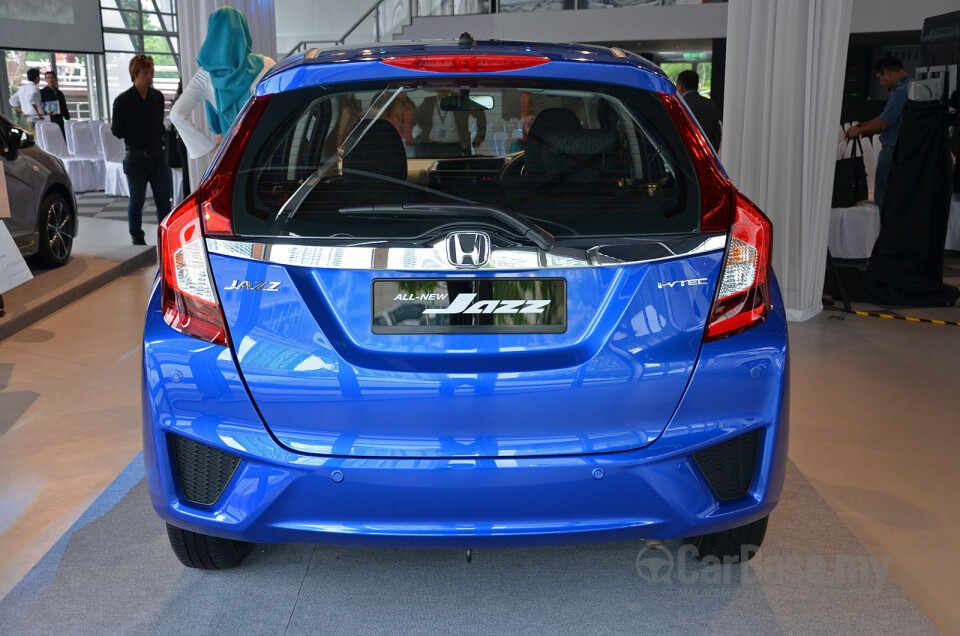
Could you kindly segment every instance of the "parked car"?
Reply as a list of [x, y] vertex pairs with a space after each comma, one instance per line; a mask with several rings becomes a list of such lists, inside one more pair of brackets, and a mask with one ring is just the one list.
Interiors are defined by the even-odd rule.
[[[161, 268], [146, 311], [143, 357], [144, 454], [150, 495], [178, 558], [190, 568], [224, 568], [240, 563], [252, 543], [296, 542], [445, 547], [519, 546], [627, 539], [690, 538], [701, 556], [748, 558], [763, 540], [768, 517], [780, 498], [787, 456], [787, 330], [783, 303], [770, 262], [772, 225], [759, 209], [735, 189], [675, 88], [659, 68], [629, 52], [592, 46], [473, 41], [466, 35], [459, 43], [397, 44], [371, 49], [314, 51], [285, 60], [261, 81], [233, 126], [200, 187], [160, 225]], [[516, 139], [521, 150], [507, 153], [503, 139]]]
[[68, 262], [77, 230], [76, 200], [70, 180], [61, 161], [37, 146], [32, 135], [19, 127], [6, 117], [0, 114], [0, 155], [11, 217], [2, 219], [24, 257], [36, 254], [41, 264], [46, 267], [58, 267]]

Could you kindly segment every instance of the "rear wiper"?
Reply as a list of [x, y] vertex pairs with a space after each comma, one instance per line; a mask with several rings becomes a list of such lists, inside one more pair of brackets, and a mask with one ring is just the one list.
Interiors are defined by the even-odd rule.
[[543, 250], [550, 250], [554, 244], [554, 236], [521, 214], [502, 208], [483, 205], [459, 203], [442, 204], [436, 203], [421, 203], [419, 204], [381, 204], [365, 206], [345, 207], [339, 209], [340, 214], [357, 215], [387, 215], [408, 216], [423, 215], [448, 216], [462, 216], [465, 212], [501, 221]]

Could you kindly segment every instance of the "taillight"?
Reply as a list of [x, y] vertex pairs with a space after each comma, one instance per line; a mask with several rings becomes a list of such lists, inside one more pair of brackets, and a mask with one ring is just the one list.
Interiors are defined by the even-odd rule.
[[701, 232], [726, 232], [730, 224], [730, 216], [732, 187], [717, 161], [709, 143], [680, 101], [679, 96], [662, 94], [661, 98], [692, 159], [697, 177], [701, 200]]
[[232, 221], [232, 197], [235, 175], [247, 144], [255, 127], [267, 105], [270, 95], [254, 99], [238, 116], [236, 121], [224, 142], [225, 147], [220, 159], [209, 175], [198, 188], [202, 201], [202, 215], [205, 235], [233, 236]]
[[162, 271], [162, 309], [165, 322], [172, 328], [187, 335], [209, 342], [225, 346], [227, 342], [225, 322], [214, 290], [201, 228], [199, 197], [195, 192], [160, 224], [158, 241]]
[[772, 236], [772, 225], [759, 209], [743, 195], [737, 194], [734, 209], [734, 217], [716, 299], [711, 310], [705, 340], [713, 340], [740, 333], [762, 322], [770, 312], [770, 271]]
[[547, 63], [551, 59], [546, 57], [498, 55], [438, 55], [434, 56], [393, 57], [381, 59], [383, 63], [396, 67], [429, 72], [462, 72], [467, 73], [509, 71], [529, 68]]

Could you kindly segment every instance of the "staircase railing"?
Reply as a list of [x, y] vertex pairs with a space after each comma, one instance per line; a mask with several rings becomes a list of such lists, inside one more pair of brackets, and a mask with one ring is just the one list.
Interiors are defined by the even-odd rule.
[[[336, 40], [311, 40], [299, 42], [287, 55], [291, 56], [308, 50], [316, 45], [332, 45], [336, 46], [345, 44], [346, 39], [352, 35], [371, 15], [374, 15], [375, 31], [375, 42], [381, 41], [380, 14], [380, 7], [387, 0], [379, 0], [368, 10], [346, 31], [342, 37]], [[410, 0], [409, 5], [408, 17], [411, 21], [414, 16], [414, 9], [417, 5], [416, 0]]]

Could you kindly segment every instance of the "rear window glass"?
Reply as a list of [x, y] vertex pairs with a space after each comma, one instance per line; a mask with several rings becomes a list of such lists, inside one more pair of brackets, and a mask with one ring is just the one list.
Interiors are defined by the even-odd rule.
[[[489, 215], [479, 215], [468, 206], [491, 206], [519, 213], [560, 239], [652, 235], [695, 232], [699, 224], [699, 198], [694, 170], [673, 123], [656, 93], [619, 86], [539, 80], [500, 82], [485, 78], [453, 78], [424, 84], [375, 82], [330, 85], [289, 91], [272, 96], [241, 159], [234, 194], [234, 230], [238, 235], [256, 237], [292, 236], [349, 239], [427, 239], [466, 224], [516, 238], [516, 231]], [[447, 214], [439, 215], [425, 210], [401, 215], [379, 210], [399, 206], [414, 208], [423, 205], [445, 206]], [[450, 215], [450, 206], [465, 204], [465, 208]]]

